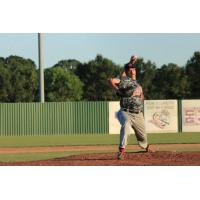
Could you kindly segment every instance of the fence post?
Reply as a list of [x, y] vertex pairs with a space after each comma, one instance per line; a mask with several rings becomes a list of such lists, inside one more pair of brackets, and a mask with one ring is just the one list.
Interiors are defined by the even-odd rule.
[[182, 100], [179, 99], [178, 102], [178, 130], [180, 134], [182, 131]]

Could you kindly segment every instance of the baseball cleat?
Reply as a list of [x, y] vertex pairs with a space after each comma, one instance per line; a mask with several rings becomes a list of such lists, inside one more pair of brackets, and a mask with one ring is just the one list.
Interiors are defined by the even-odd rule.
[[149, 143], [145, 150], [147, 153], [151, 153], [154, 152], [154, 151], [150, 149], [150, 146]]
[[125, 148], [119, 148], [118, 157], [117, 155], [118, 160], [123, 160], [125, 157]]

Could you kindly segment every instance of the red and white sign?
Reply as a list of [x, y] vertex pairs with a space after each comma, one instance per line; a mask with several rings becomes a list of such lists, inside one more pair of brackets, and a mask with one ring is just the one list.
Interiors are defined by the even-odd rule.
[[183, 100], [182, 103], [182, 131], [185, 132], [200, 132], [200, 100]]

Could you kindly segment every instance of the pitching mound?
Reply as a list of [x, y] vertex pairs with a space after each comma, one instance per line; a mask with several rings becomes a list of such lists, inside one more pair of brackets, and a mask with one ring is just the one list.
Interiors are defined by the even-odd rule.
[[47, 160], [39, 161], [20, 162], [10, 163], [0, 163], [0, 165], [9, 166], [200, 166], [200, 152], [166, 152], [158, 151], [160, 152], [147, 153], [141, 152], [127, 153], [124, 160], [117, 160], [116, 153], [87, 154], [83, 155], [78, 155], [59, 158]]

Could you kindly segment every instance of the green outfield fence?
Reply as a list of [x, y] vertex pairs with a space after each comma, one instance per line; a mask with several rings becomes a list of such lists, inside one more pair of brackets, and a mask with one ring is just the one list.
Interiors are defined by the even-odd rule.
[[[120, 126], [115, 114], [119, 107], [119, 102], [98, 101], [88, 102], [84, 101], [80, 102], [57, 102], [35, 103], [0, 103], [0, 136], [20, 136], [49, 135], [90, 134], [119, 134]], [[146, 105], [146, 111], [145, 122], [147, 133], [186, 132], [200, 132], [200, 100], [175, 100], [179, 104], [173, 103], [174, 100], [154, 100], [152, 105]], [[165, 109], [168, 114], [166, 119], [160, 115], [160, 121], [168, 120], [168, 124], [162, 128], [152, 123], [154, 113], [160, 112]], [[170, 106], [165, 102], [168, 101]], [[151, 102], [152, 100], [146, 100]]]
[[108, 102], [65, 102], [53, 103], [55, 102], [47, 103], [0, 103], [0, 136], [23, 136], [38, 135], [79, 134], [85, 134], [89, 133], [100, 134], [108, 134], [109, 130], [108, 117], [109, 108], [108, 107]]

